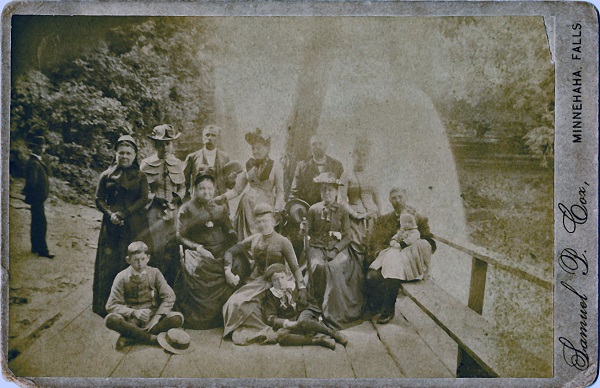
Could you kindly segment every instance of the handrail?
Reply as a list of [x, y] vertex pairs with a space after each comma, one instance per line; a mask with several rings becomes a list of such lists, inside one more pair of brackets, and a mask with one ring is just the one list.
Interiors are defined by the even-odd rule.
[[[431, 235], [434, 239], [471, 256], [471, 276], [469, 290], [469, 294], [467, 306], [477, 314], [482, 315], [483, 310], [487, 269], [488, 265], [492, 265], [497, 268], [504, 270], [537, 285], [547, 289], [552, 290], [553, 284], [542, 272], [536, 268], [526, 265], [514, 263], [507, 259], [506, 256], [492, 252], [482, 247], [467, 242], [459, 243], [438, 235]], [[485, 370], [481, 368], [480, 360], [459, 344], [459, 348], [457, 364], [457, 377], [468, 377], [477, 376]], [[483, 376], [488, 372], [483, 372]]]
[[553, 288], [553, 282], [544, 274], [540, 270], [524, 265], [520, 265], [522, 268], [517, 267], [514, 263], [510, 262], [505, 256], [488, 250], [484, 248], [467, 242], [459, 243], [438, 235], [432, 235], [433, 238], [443, 243], [482, 261], [501, 269], [514, 274], [535, 284], [550, 290]]

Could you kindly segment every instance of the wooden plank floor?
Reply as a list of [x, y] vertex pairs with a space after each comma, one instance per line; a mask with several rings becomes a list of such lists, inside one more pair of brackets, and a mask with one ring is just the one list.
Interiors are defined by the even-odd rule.
[[103, 319], [93, 313], [89, 304], [70, 322], [49, 330], [8, 364], [15, 376], [30, 377], [90, 377], [203, 378], [392, 378], [415, 377], [452, 377], [452, 373], [439, 358], [436, 353], [419, 335], [411, 323], [401, 315], [410, 310], [403, 306], [408, 302], [403, 299], [399, 306], [402, 311], [389, 325], [379, 325], [367, 321], [343, 331], [349, 339], [348, 347], [337, 345], [335, 351], [315, 346], [295, 347], [282, 347], [278, 345], [264, 345], [236, 346], [232, 342], [221, 339], [222, 328], [203, 331], [188, 330], [195, 347], [193, 352], [181, 355], [171, 355], [159, 347], [136, 345], [119, 352], [114, 349], [118, 334], [105, 328]]

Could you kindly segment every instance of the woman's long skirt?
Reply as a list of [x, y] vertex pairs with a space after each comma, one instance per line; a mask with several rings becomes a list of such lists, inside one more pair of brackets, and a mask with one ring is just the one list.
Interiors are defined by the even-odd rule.
[[[152, 238], [153, 246], [152, 254], [148, 265], [159, 269], [164, 276], [170, 286], [174, 287], [175, 280], [179, 267], [180, 258], [179, 245], [176, 238], [175, 221], [174, 219], [163, 220], [165, 213], [162, 208], [154, 204], [152, 204], [148, 211], [149, 234]], [[176, 210], [172, 214], [177, 215]]]
[[346, 327], [361, 317], [365, 301], [363, 289], [364, 278], [363, 269], [363, 256], [357, 252], [355, 248], [350, 245], [337, 254], [333, 260], [329, 261], [326, 255], [328, 249], [316, 247], [309, 247], [310, 263], [309, 282], [311, 294], [320, 305], [326, 322], [339, 329]]
[[104, 318], [107, 314], [105, 307], [108, 300], [114, 279], [118, 273], [128, 267], [125, 257], [127, 256], [127, 247], [131, 239], [130, 229], [126, 226], [120, 226], [112, 224], [105, 216], [102, 222], [99, 237], [94, 270], [93, 289], [93, 301], [92, 306], [93, 312]]
[[222, 326], [222, 307], [233, 292], [233, 288], [226, 283], [224, 272], [224, 262], [222, 256], [224, 249], [211, 249], [205, 247], [213, 253], [214, 259], [203, 258], [195, 250], [185, 250], [183, 263], [175, 284], [175, 291], [177, 296], [176, 307], [184, 315], [185, 319], [184, 327], [191, 329], [208, 329]]
[[271, 283], [266, 282], [261, 276], [238, 289], [229, 299], [223, 307], [224, 332], [223, 336], [226, 337], [231, 334], [235, 343], [240, 344], [244, 344], [256, 342], [256, 339], [268, 333], [270, 326], [266, 323], [262, 317], [262, 303], [264, 299], [265, 293], [271, 287]]

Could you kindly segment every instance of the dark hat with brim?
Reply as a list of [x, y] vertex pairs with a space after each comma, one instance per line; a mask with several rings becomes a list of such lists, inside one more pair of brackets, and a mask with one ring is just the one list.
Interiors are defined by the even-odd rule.
[[285, 207], [285, 211], [288, 216], [295, 222], [299, 224], [306, 216], [310, 207], [308, 203], [300, 199], [292, 199], [286, 203]]
[[243, 171], [243, 167], [242, 166], [239, 162], [235, 161], [229, 161], [223, 168], [223, 176], [227, 177], [228, 176], [233, 173], [237, 174], [242, 172]]
[[259, 203], [254, 207], [253, 212], [254, 217], [257, 217], [266, 214], [273, 214], [273, 209], [269, 204], [265, 203]]
[[192, 352], [195, 350], [195, 346], [191, 341], [190, 336], [184, 330], [180, 329], [173, 328], [165, 332], [158, 334], [157, 339], [161, 347], [167, 351], [174, 354], [184, 354]]
[[246, 133], [245, 138], [246, 142], [251, 145], [260, 142], [267, 145], [270, 145], [270, 136], [264, 134], [260, 128], [256, 128], [256, 129], [250, 132]]
[[276, 273], [282, 273], [280, 272], [286, 273], [287, 271], [286, 267], [284, 264], [280, 263], [275, 263], [273, 264], [272, 264], [266, 269], [264, 274], [263, 277], [266, 281], [270, 282], [271, 281], [271, 277]]
[[167, 124], [165, 124], [154, 127], [151, 134], [147, 136], [151, 139], [158, 141], [171, 141], [177, 139], [181, 134], [176, 131], [172, 126]]

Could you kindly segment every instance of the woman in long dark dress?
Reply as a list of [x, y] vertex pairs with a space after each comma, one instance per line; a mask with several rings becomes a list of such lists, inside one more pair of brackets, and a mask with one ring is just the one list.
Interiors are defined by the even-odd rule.
[[146, 175], [139, 170], [139, 165], [137, 161], [137, 146], [132, 136], [126, 135], [119, 138], [115, 146], [116, 152], [116, 163], [101, 174], [96, 194], [96, 205], [103, 215], [98, 244], [95, 266], [93, 286], [93, 311], [103, 317], [107, 314], [105, 307], [114, 279], [118, 273], [129, 266], [125, 260], [127, 253], [127, 246], [133, 241], [144, 241], [148, 246], [152, 247], [148, 231], [148, 222], [144, 207], [148, 204], [148, 184]]
[[185, 317], [185, 327], [192, 329], [207, 329], [222, 326], [222, 307], [233, 291], [233, 287], [227, 284], [223, 270], [224, 266], [223, 256], [225, 251], [237, 242], [237, 238], [230, 221], [228, 209], [213, 202], [215, 190], [215, 179], [208, 175], [198, 175], [195, 183], [194, 198], [183, 205], [178, 213], [177, 224], [177, 237], [184, 249], [184, 257], [182, 266], [175, 285], [175, 291], [177, 295], [177, 308]]
[[148, 180], [151, 202], [147, 212], [148, 220], [150, 228], [149, 232], [154, 245], [149, 265], [159, 269], [172, 288], [179, 266], [179, 245], [176, 239], [176, 230], [175, 219], [181, 202], [185, 195], [185, 179], [183, 162], [173, 155], [171, 143], [180, 136], [172, 126], [164, 124], [155, 127], [148, 137], [152, 140], [156, 153], [141, 162], [140, 170], [145, 173]]
[[320, 183], [322, 201], [310, 206], [307, 219], [301, 223], [301, 229], [310, 236], [310, 240], [307, 253], [309, 277], [309, 290], [311, 295], [321, 307], [326, 322], [336, 328], [344, 328], [361, 317], [364, 305], [363, 285], [364, 281], [363, 267], [364, 255], [356, 247], [359, 241], [352, 241], [349, 216], [345, 206], [337, 202], [337, 194], [340, 183], [334, 174], [327, 172], [321, 174], [314, 179], [314, 183]]

